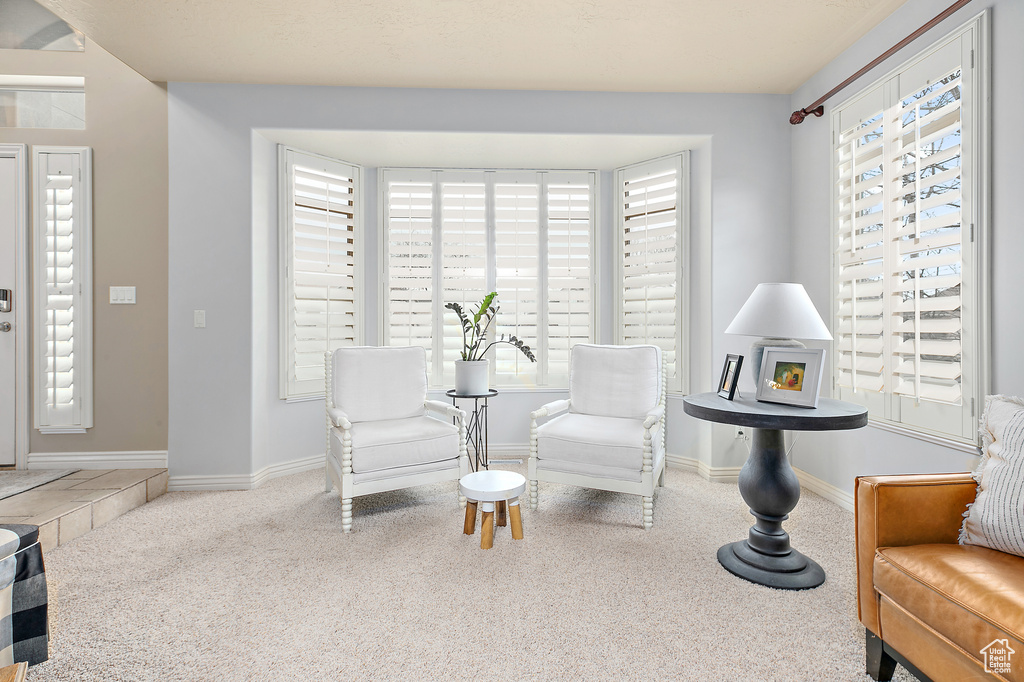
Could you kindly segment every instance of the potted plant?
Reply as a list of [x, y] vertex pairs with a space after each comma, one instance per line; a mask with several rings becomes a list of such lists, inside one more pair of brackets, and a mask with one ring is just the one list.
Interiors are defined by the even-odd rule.
[[458, 316], [463, 334], [463, 348], [460, 359], [455, 362], [456, 393], [462, 395], [485, 395], [489, 389], [489, 362], [484, 356], [491, 347], [499, 343], [506, 343], [518, 349], [532, 362], [536, 362], [536, 358], [530, 347], [514, 335], [501, 335], [496, 339], [487, 344], [489, 329], [500, 308], [496, 304], [497, 292], [491, 292], [485, 296], [475, 311], [468, 316], [459, 303], [446, 303], [445, 308], [454, 312]]

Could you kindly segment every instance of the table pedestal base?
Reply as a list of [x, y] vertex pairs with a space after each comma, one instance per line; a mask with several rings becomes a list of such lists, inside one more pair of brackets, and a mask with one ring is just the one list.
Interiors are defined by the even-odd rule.
[[784, 435], [781, 430], [754, 428], [751, 451], [738, 477], [738, 488], [756, 522], [749, 530], [748, 539], [723, 546], [718, 553], [718, 559], [724, 568], [735, 575], [757, 584], [783, 589], [809, 589], [822, 585], [826, 574], [818, 564], [791, 547], [789, 534], [781, 526], [800, 498], [800, 484], [786, 457]]
[[768, 556], [755, 551], [743, 540], [724, 545], [718, 551], [717, 557], [720, 564], [729, 572], [739, 577], [754, 583], [780, 589], [798, 590], [815, 588], [825, 581], [825, 571], [815, 562], [793, 548], [785, 556]]

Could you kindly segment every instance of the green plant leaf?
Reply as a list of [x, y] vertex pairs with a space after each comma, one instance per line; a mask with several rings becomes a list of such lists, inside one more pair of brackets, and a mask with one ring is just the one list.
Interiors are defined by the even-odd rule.
[[491, 304], [497, 295], [497, 292], [491, 292], [485, 296], [477, 310], [474, 316], [473, 322], [476, 326], [484, 314], [489, 312], [491, 317], [498, 311], [492, 308]]

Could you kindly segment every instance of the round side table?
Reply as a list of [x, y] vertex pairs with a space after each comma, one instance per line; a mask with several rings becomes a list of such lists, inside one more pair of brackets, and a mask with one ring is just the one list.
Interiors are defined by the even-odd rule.
[[867, 424], [867, 410], [857, 404], [821, 398], [816, 409], [760, 402], [751, 398], [737, 397], [731, 402], [711, 392], [684, 397], [684, 412], [700, 419], [753, 428], [752, 446], [748, 458], [739, 475], [738, 488], [756, 521], [749, 531], [748, 539], [723, 545], [718, 552], [718, 560], [726, 570], [751, 582], [781, 589], [808, 589], [822, 585], [826, 574], [817, 563], [791, 547], [789, 534], [781, 527], [800, 499], [800, 484], [786, 456], [783, 430], [823, 431], [860, 428]]
[[475, 531], [477, 504], [481, 503], [482, 508], [481, 531], [481, 549], [490, 549], [493, 545], [495, 518], [498, 526], [506, 526], [506, 515], [511, 518], [511, 530], [513, 539], [523, 539], [523, 532], [519, 499], [526, 489], [526, 480], [524, 476], [514, 472], [495, 470], [484, 470], [467, 474], [460, 479], [460, 490], [467, 500], [464, 529], [465, 534], [472, 535]]

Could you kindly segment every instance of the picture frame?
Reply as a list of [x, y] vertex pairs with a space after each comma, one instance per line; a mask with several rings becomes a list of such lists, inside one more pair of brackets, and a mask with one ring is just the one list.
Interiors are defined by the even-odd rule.
[[777, 347], [765, 347], [755, 396], [758, 401], [783, 404], [816, 409], [818, 403], [820, 382], [823, 374], [825, 351], [821, 349], [800, 349]]
[[717, 392], [719, 396], [728, 400], [733, 400], [736, 391], [742, 365], [743, 355], [728, 354], [725, 361], [718, 386]]

